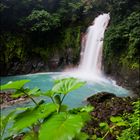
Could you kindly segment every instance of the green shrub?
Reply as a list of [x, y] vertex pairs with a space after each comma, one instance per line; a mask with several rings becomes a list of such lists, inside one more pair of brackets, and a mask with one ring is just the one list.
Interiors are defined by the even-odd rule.
[[[55, 83], [52, 89], [46, 92], [41, 92], [37, 87], [31, 90], [23, 87], [30, 80], [23, 80], [17, 81], [3, 85], [1, 86], [1, 90], [9, 90], [9, 89], [14, 91], [13, 95], [17, 97], [24, 95], [28, 96], [34, 103], [34, 107], [21, 108], [20, 110], [22, 111], [18, 112], [16, 110], [5, 117], [2, 117], [1, 130], [1, 136], [2, 140], [5, 140], [4, 135], [7, 125], [9, 121], [13, 121], [11, 129], [7, 130], [9, 131], [9, 135], [8, 140], [12, 139], [17, 136], [22, 136], [20, 137], [24, 140], [61, 140], [73, 140], [71, 139], [82, 140], [80, 139], [86, 140], [88, 136], [85, 133], [81, 132], [82, 127], [84, 126], [85, 122], [89, 120], [90, 118], [89, 112], [94, 108], [91, 107], [79, 108], [77, 112], [73, 112], [72, 110], [68, 110], [66, 105], [62, 104], [67, 94], [72, 91], [76, 89], [77, 89], [85, 84], [85, 82], [78, 81], [77, 79], [73, 78], [67, 78], [63, 79], [55, 80]], [[37, 102], [35, 96], [40, 96], [47, 97], [51, 98], [52, 102], [53, 103], [45, 103], [44, 100]]]
[[123, 133], [119, 134], [121, 135], [116, 138], [119, 140], [139, 140], [140, 138], [139, 134], [140, 128], [139, 129], [140, 123], [140, 102], [138, 99], [138, 101], [133, 103], [134, 107], [134, 113], [130, 114], [129, 113], [126, 117], [128, 125], [128, 127], [121, 132]]

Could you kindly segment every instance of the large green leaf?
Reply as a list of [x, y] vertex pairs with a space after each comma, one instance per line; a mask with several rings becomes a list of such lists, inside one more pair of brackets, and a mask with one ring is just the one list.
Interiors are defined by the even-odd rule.
[[80, 115], [72, 115], [64, 113], [60, 113], [62, 114], [58, 114], [53, 116], [42, 125], [40, 130], [39, 133], [39, 140], [72, 140], [72, 138], [74, 138], [80, 131], [83, 125], [83, 121]]
[[48, 116], [52, 113], [56, 111], [56, 105], [51, 103], [47, 104], [43, 104], [38, 107], [34, 108], [27, 109], [27, 110], [19, 114], [15, 117], [15, 121], [14, 125], [12, 129], [12, 131], [15, 131], [16, 132], [28, 127], [34, 125], [32, 124], [38, 123], [36, 122], [40, 119], [42, 119]]
[[79, 114], [81, 117], [84, 123], [85, 122], [86, 122], [90, 120], [91, 119], [91, 115], [89, 113], [85, 112], [80, 112]]
[[85, 84], [85, 82], [80, 81], [74, 78], [66, 78], [64, 79], [56, 80], [55, 83], [54, 87], [52, 88], [52, 92], [53, 91], [57, 93], [67, 94], [68, 93], [79, 88]]
[[51, 90], [49, 90], [43, 93], [41, 94], [45, 96], [52, 97], [55, 93], [55, 92]]
[[10, 82], [1, 86], [0, 85], [1, 90], [14, 89], [19, 89], [23, 87], [26, 83], [30, 82], [30, 80], [20, 80], [18, 81]]
[[7, 115], [8, 116], [2, 116], [4, 117], [0, 116], [0, 129], [1, 133], [0, 135], [1, 139], [3, 135], [4, 134], [8, 123], [12, 118], [15, 112], [16, 111], [12, 111], [12, 112]]

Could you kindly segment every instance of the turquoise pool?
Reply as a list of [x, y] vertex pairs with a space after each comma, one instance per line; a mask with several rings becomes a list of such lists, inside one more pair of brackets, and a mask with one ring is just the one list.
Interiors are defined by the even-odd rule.
[[[90, 96], [99, 92], [100, 92], [104, 91], [113, 93], [117, 95], [118, 96], [123, 96], [121, 97], [127, 96], [130, 94], [129, 91], [121, 87], [114, 85], [110, 83], [101, 83], [91, 82], [87, 82], [85, 86], [84, 86], [79, 89], [72, 92], [67, 95], [64, 101], [64, 103], [69, 105], [72, 109], [72, 107], [76, 107], [83, 106], [86, 102], [86, 98]], [[42, 73], [23, 75], [15, 76], [1, 77], [1, 84], [4, 84], [10, 81], [14, 81], [24, 79], [29, 79], [32, 81], [28, 83], [27, 82], [26, 87], [32, 88], [37, 87], [41, 89], [43, 91], [45, 91], [52, 88], [53, 84], [54, 77], [55, 78], [60, 77], [61, 73], [53, 72], [51, 73]], [[9, 111], [10, 110], [14, 109], [18, 107], [26, 107], [32, 105], [32, 103], [30, 102], [26, 102], [24, 103], [16, 104], [2, 110], [2, 113], [7, 114]], [[41, 96], [40, 98], [36, 98], [34, 99], [38, 101], [41, 100]], [[45, 102], [49, 102], [50, 100], [46, 98], [42, 97], [47, 101]]]

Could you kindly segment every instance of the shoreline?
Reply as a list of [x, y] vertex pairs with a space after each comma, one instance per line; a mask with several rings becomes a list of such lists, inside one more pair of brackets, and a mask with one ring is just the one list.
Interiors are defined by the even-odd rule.
[[[109, 75], [105, 74], [105, 75], [107, 78], [112, 80], [116, 82], [116, 85], [126, 89], [127, 90], [129, 90], [131, 92], [132, 96], [136, 96], [140, 97], [140, 91], [139, 87], [134, 86], [129, 84], [129, 82], [124, 80], [122, 79], [124, 78], [117, 77], [113, 75]], [[28, 77], [29, 76], [36, 75], [51, 74], [59, 74], [63, 72], [61, 71], [55, 71], [57, 72], [52, 71], [48, 72], [49, 71], [46, 71], [42, 72], [37, 72], [25, 74], [10, 75], [2, 76], [0, 76], [0, 78], [10, 77], [19, 76], [27, 76]]]
[[23, 96], [16, 98], [11, 97], [12, 93], [13, 92], [0, 92], [0, 99], [1, 97], [0, 104], [0, 108], [3, 109], [7, 108], [13, 105], [21, 103], [28, 102], [29, 98], [26, 97], [28, 96]]

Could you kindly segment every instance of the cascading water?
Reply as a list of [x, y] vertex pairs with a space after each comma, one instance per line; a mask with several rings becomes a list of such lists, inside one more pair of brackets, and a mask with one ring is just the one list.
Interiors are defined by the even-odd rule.
[[105, 79], [103, 75], [101, 70], [102, 54], [103, 41], [104, 37], [104, 33], [106, 29], [109, 22], [110, 18], [109, 14], [103, 14], [101, 15], [100, 15], [94, 20], [93, 25], [92, 25], [88, 28], [87, 33], [83, 38], [82, 43], [82, 48], [80, 64], [79, 64], [78, 68], [75, 69], [70, 72], [71, 77], [72, 76], [86, 80], [99, 81], [105, 81]]
[[89, 27], [87, 32], [88, 32], [86, 36], [85, 42], [83, 41], [84, 44], [82, 45], [85, 49], [84, 48], [83, 56], [81, 56], [81, 61], [79, 67], [80, 70], [87, 73], [90, 73], [98, 75], [101, 73], [101, 66], [102, 50], [104, 34], [106, 28], [108, 24], [109, 20], [110, 19], [109, 14], [104, 14], [99, 16], [94, 20], [94, 21], [92, 26]]

